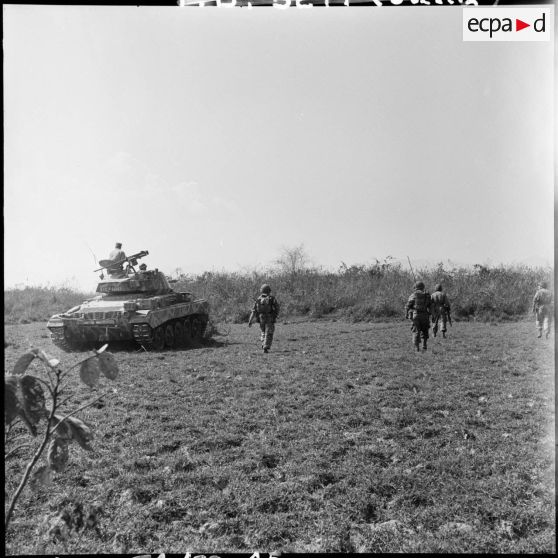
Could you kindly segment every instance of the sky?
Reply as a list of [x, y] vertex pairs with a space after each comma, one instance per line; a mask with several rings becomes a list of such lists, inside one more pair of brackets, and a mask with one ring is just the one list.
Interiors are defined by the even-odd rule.
[[504, 264], [552, 265], [554, 177], [553, 42], [463, 42], [461, 7], [258, 9], [4, 5], [4, 285], [67, 285], [93, 290], [97, 281], [95, 260], [104, 259], [118, 241], [128, 254], [148, 249], [147, 264], [167, 272], [242, 271], [267, 267], [285, 251], [302, 244], [312, 264], [335, 270], [342, 264], [365, 264], [390, 256], [402, 261]]

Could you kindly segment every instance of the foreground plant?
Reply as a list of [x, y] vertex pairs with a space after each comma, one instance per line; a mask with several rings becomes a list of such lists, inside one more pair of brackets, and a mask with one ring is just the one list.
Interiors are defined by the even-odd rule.
[[[8, 528], [17, 502], [27, 483], [32, 488], [50, 483], [53, 472], [60, 473], [64, 471], [69, 457], [69, 445], [73, 440], [84, 449], [90, 451], [93, 434], [89, 425], [74, 416], [108, 395], [116, 393], [116, 390], [108, 390], [89, 402], [62, 416], [59, 409], [71, 400], [72, 395], [62, 398], [66, 387], [64, 381], [72, 370], [80, 366], [80, 380], [91, 388], [98, 388], [101, 374], [110, 380], [117, 379], [118, 367], [113, 355], [106, 352], [107, 344], [92, 355], [65, 370], [59, 367], [60, 361], [50, 357], [41, 349], [33, 349], [27, 352], [18, 359], [11, 373], [5, 375], [4, 405], [5, 409], [5, 461], [21, 450], [31, 446], [28, 442], [20, 443], [26, 437], [17, 426], [23, 423], [32, 437], [40, 437], [40, 442], [28, 463], [17, 487], [11, 496], [5, 516], [5, 531]], [[36, 359], [40, 359], [46, 374], [46, 379], [26, 373], [29, 367]], [[45, 430], [39, 436], [38, 425], [46, 420]], [[44, 463], [36, 467], [45, 452], [47, 457]]]

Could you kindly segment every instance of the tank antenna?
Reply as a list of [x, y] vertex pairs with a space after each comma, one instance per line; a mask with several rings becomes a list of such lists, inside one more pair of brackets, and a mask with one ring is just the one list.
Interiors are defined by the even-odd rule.
[[85, 244], [86, 245], [88, 249], [91, 253], [94, 259], [95, 263], [95, 265], [98, 265], [97, 259], [93, 251], [85, 240], [82, 239]]

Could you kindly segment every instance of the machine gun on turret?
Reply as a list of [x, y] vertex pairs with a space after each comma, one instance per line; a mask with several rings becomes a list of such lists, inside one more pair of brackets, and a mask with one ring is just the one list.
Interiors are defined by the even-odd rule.
[[[138, 263], [138, 259], [143, 258], [150, 253], [147, 251], [141, 251], [120, 260], [109, 260], [111, 259], [100, 260], [99, 263], [101, 267], [93, 271], [97, 272], [106, 269], [109, 275], [123, 274], [125, 276], [131, 273], [136, 273], [135, 267]], [[101, 272], [101, 279], [105, 278]]]

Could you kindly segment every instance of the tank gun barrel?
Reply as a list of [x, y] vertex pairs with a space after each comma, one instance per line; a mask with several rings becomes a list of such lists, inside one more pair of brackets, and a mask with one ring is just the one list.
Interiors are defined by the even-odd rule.
[[141, 251], [137, 253], [127, 257], [120, 260], [101, 260], [99, 263], [105, 262], [106, 265], [104, 265], [98, 269], [94, 270], [95, 272], [100, 271], [104, 269], [109, 269], [120, 266], [125, 263], [127, 263], [132, 266], [137, 265], [137, 260], [144, 257], [150, 253], [147, 251]]

